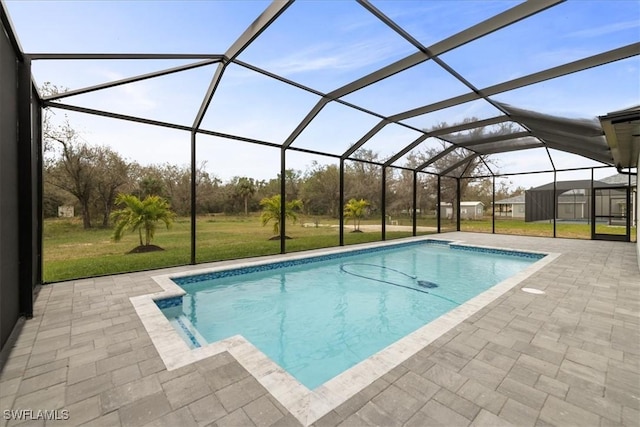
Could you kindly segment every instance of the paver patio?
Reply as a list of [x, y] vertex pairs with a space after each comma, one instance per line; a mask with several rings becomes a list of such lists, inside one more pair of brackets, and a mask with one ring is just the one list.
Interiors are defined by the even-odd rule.
[[[561, 253], [560, 257], [317, 421], [316, 426], [404, 425], [489, 426], [598, 426], [640, 426], [640, 275], [635, 244], [466, 233], [457, 232], [438, 235], [444, 238], [475, 244]], [[69, 421], [34, 421], [29, 425], [225, 426], [292, 426], [301, 424], [227, 352], [168, 372], [128, 298], [161, 290], [151, 276], [204, 267], [199, 265], [65, 282], [41, 287], [36, 300], [34, 318], [25, 322], [0, 376], [0, 409], [69, 410]], [[547, 291], [544, 295], [532, 295], [519, 290], [525, 286]], [[2, 425], [19, 425], [25, 421], [3, 419]]]

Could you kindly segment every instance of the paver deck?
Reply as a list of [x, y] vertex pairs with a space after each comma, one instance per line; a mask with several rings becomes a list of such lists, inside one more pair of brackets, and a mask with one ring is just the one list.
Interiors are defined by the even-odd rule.
[[[640, 279], [635, 244], [466, 233], [445, 233], [438, 237], [483, 245], [555, 252], [561, 256], [318, 420], [314, 426], [408, 425], [485, 426], [640, 426]], [[69, 420], [30, 422], [24, 425], [229, 426], [296, 426], [301, 424], [227, 352], [168, 372], [128, 298], [161, 290], [151, 276], [189, 270], [190, 266], [58, 283], [41, 287], [36, 300], [34, 318], [26, 321], [0, 376], [0, 408], [3, 425], [19, 425], [25, 421], [4, 419], [7, 410], [68, 410]], [[533, 295], [521, 291], [522, 286], [545, 290], [545, 295]]]

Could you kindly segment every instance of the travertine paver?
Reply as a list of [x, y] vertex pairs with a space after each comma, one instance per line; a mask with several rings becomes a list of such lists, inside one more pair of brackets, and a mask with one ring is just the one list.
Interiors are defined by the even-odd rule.
[[[483, 245], [554, 252], [563, 254], [550, 264], [325, 415], [315, 423], [318, 427], [371, 425], [398, 426], [458, 425], [485, 426], [636, 426], [640, 425], [640, 277], [634, 244], [460, 233], [448, 233], [437, 237]], [[160, 290], [150, 276], [188, 270], [187, 266], [159, 271], [135, 273], [61, 283], [40, 287], [33, 319], [26, 321], [0, 376], [0, 409], [68, 409], [71, 419], [63, 425], [200, 426], [294, 426], [300, 423], [228, 353], [223, 353], [173, 371], [167, 371], [128, 298]], [[545, 290], [545, 295], [531, 295], [518, 290], [524, 286]], [[2, 420], [0, 425], [17, 425], [21, 422]]]

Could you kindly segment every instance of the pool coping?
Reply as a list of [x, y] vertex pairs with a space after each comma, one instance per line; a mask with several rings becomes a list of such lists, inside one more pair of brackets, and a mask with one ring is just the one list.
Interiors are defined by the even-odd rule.
[[[305, 426], [310, 425], [434, 341], [556, 259], [560, 254], [556, 253], [467, 244], [461, 240], [440, 239], [429, 236], [422, 236], [400, 241], [379, 242], [284, 255], [273, 258], [258, 260], [240, 260], [231, 264], [151, 277], [163, 290], [159, 292], [129, 298], [166, 367], [170, 371], [227, 351], [235, 359], [290, 412]], [[419, 241], [431, 241], [489, 250], [523, 252], [545, 255], [531, 265], [397, 341], [313, 390], [309, 390], [242, 336], [238, 335], [201, 347], [191, 349], [170, 323], [157, 305], [156, 300], [183, 296], [186, 292], [171, 279], [198, 274], [214, 273], [221, 271], [348, 252], [356, 250], [400, 245]]]

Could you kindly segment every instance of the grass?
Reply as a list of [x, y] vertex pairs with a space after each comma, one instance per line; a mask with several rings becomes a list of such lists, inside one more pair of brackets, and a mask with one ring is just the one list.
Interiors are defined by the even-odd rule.
[[[553, 237], [553, 222], [524, 222], [523, 220], [505, 219], [496, 219], [495, 232], [498, 234], [508, 234], [532, 236]], [[556, 221], [556, 237], [580, 239], [591, 239], [591, 225], [586, 223], [575, 223], [560, 221]], [[461, 223], [461, 231], [481, 232], [492, 233], [492, 223], [491, 218], [486, 218], [482, 220], [463, 220]], [[596, 224], [596, 233], [624, 235], [625, 231], [625, 227], [615, 226], [610, 226], [603, 224]], [[635, 227], [631, 229], [631, 240], [636, 242], [637, 231]]]
[[[153, 243], [166, 250], [157, 252], [133, 254], [126, 253], [138, 245], [137, 234], [128, 234], [118, 243], [112, 242], [112, 230], [98, 228], [84, 231], [80, 218], [67, 219], [47, 219], [44, 223], [44, 282], [52, 282], [87, 277], [190, 264], [190, 236], [191, 224], [189, 218], [179, 218], [170, 230], [158, 229]], [[272, 233], [270, 224], [264, 227], [260, 223], [257, 215], [247, 217], [218, 215], [198, 217], [196, 228], [196, 263], [276, 254], [280, 253], [280, 240], [268, 240]], [[338, 246], [339, 240], [338, 228], [329, 226], [303, 227], [303, 223], [314, 224], [317, 218], [302, 218], [299, 224], [287, 223], [286, 234], [293, 238], [285, 241], [287, 252]], [[553, 225], [544, 223], [526, 223], [520, 220], [501, 220], [496, 220], [496, 233], [538, 236], [553, 236]], [[557, 237], [590, 238], [590, 227], [586, 224], [557, 223]], [[352, 226], [348, 223], [344, 236], [346, 245], [377, 241], [381, 240], [381, 231], [368, 231], [361, 233], [351, 233]], [[491, 233], [491, 219], [476, 221], [462, 221], [460, 230]], [[387, 240], [409, 237], [412, 232], [387, 230]], [[449, 221], [442, 221], [441, 231], [455, 231], [455, 223]], [[435, 218], [420, 219], [417, 225], [436, 227]], [[599, 226], [599, 232], [620, 232], [621, 227]], [[337, 219], [318, 218], [318, 222], [324, 225], [337, 225]], [[411, 225], [410, 219], [400, 217], [398, 225]], [[380, 224], [380, 220], [363, 220], [362, 225]], [[631, 240], [635, 240], [635, 228]]]
[[[79, 219], [47, 219], [44, 223], [43, 253], [44, 262], [43, 271], [45, 283], [79, 278], [190, 264], [191, 224], [189, 218], [178, 218], [170, 230], [158, 229], [152, 243], [165, 249], [158, 252], [131, 254], [126, 253], [139, 244], [137, 234], [127, 234], [118, 244], [112, 241], [112, 230], [98, 228], [85, 231]], [[196, 225], [196, 263], [269, 255], [280, 253], [280, 240], [268, 240], [272, 235], [272, 225], [262, 226], [257, 216], [219, 216], [198, 218]], [[285, 232], [293, 239], [286, 240], [287, 252], [339, 246], [338, 227], [303, 227], [299, 224], [288, 224]], [[381, 240], [381, 232], [350, 233], [351, 228], [345, 228], [345, 245]], [[387, 232], [387, 238], [392, 239], [411, 235], [405, 232]], [[337, 225], [337, 220], [321, 220], [323, 224]], [[313, 223], [315, 219], [301, 218], [301, 223]], [[365, 221], [374, 225], [377, 221]]]

